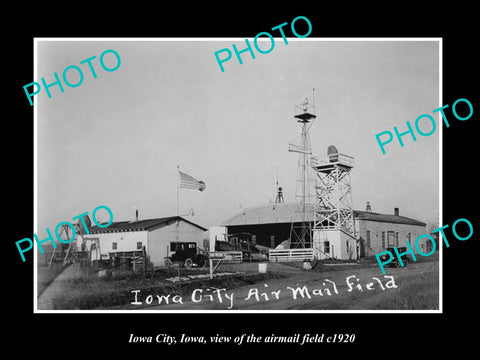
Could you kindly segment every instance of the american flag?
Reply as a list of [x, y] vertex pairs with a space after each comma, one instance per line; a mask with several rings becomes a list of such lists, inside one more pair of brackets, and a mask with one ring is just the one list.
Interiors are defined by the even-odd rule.
[[200, 181], [187, 174], [180, 171], [178, 171], [180, 175], [180, 187], [183, 188], [192, 189], [196, 190], [203, 191], [206, 189], [206, 184], [202, 181]]

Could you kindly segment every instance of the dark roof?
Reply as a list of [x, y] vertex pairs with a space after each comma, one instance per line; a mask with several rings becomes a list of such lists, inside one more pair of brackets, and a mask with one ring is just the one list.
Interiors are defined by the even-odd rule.
[[383, 214], [366, 211], [354, 210], [354, 217], [360, 220], [383, 222], [395, 223], [412, 225], [421, 226], [426, 226], [426, 223], [417, 220], [402, 216], [398, 216], [393, 214]]
[[[89, 230], [90, 234], [102, 233], [115, 232], [136, 231], [153, 230], [169, 225], [179, 220], [183, 221], [192, 225], [202, 230], [202, 231], [206, 231], [207, 229], [201, 226], [183, 218], [179, 216], [170, 216], [172, 217], [155, 218], [136, 221], [123, 221], [113, 222], [107, 227], [92, 226]], [[86, 234], [83, 231], [82, 234]]]

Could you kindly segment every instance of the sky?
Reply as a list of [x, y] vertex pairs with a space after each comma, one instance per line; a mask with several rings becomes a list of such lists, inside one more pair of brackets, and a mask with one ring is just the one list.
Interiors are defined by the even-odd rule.
[[[224, 64], [225, 72], [220, 71], [214, 53], [235, 43], [241, 50], [245, 39], [165, 39], [142, 41], [132, 38], [121, 40], [105, 40], [37, 39], [36, 82], [44, 77], [47, 83], [53, 82], [53, 72], [61, 75], [66, 66], [77, 65], [83, 70], [84, 80], [78, 87], [50, 88], [52, 98], [43, 90], [35, 96], [36, 126], [36, 233], [46, 237], [45, 228], [54, 229], [57, 224], [102, 205], [110, 207], [116, 221], [133, 220], [138, 207], [140, 219], [176, 215], [178, 203], [179, 214], [204, 227], [216, 226], [243, 209], [275, 201], [277, 180], [283, 188], [286, 203], [295, 201], [298, 154], [288, 152], [288, 143], [300, 141], [300, 128], [295, 119], [295, 105], [300, 105], [305, 97], [314, 102], [316, 118], [309, 131], [314, 155], [325, 155], [329, 145], [335, 145], [341, 153], [355, 157], [355, 165], [351, 172], [353, 208], [363, 211], [368, 200], [374, 212], [391, 213], [398, 206], [401, 215], [427, 222], [434, 221], [439, 215], [439, 128], [429, 137], [417, 136], [416, 143], [405, 135], [403, 148], [395, 141], [385, 147], [388, 154], [382, 155], [374, 134], [397, 127], [405, 132], [407, 120], [413, 125], [420, 114], [431, 114], [438, 121], [438, 115], [431, 112], [442, 105], [439, 98], [440, 81], [439, 44], [437, 40], [343, 41], [317, 38], [289, 39], [287, 46], [280, 37], [269, 54], [255, 53], [255, 60], [247, 53], [242, 54], [243, 65], [234, 58]], [[113, 48], [120, 56], [122, 62], [116, 71], [105, 72], [99, 64], [100, 53]], [[204, 192], [178, 188], [179, 180], [177, 166], [184, 172], [207, 184]], [[79, 62], [96, 55], [93, 65], [98, 77], [94, 80], [87, 65]], [[111, 54], [105, 56], [106, 66], [113, 67], [116, 61]], [[98, 211], [98, 221], [108, 221], [108, 213]], [[69, 80], [75, 83], [75, 71], [70, 71]], [[431, 128], [425, 122], [421, 127], [426, 132]], [[193, 209], [194, 215], [184, 215]]]

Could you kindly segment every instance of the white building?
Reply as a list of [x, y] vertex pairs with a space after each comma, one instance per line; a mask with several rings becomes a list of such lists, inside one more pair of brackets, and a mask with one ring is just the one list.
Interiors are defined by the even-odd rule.
[[[354, 210], [355, 219], [356, 235], [358, 242], [360, 257], [367, 256], [372, 256], [391, 247], [405, 247], [408, 241], [414, 250], [415, 248], [415, 242], [418, 236], [426, 233], [426, 224], [420, 221], [399, 215], [399, 209], [395, 208], [393, 214], [383, 214], [372, 212], [367, 205], [367, 211]], [[423, 238], [418, 242], [418, 248], [424, 253], [428, 253], [431, 249], [431, 242], [427, 241]]]
[[201, 226], [194, 223], [179, 216], [158, 218], [134, 221], [128, 221], [114, 222], [107, 227], [103, 228], [94, 226], [89, 229], [89, 234], [83, 233], [81, 237], [84, 240], [82, 244], [77, 243], [77, 250], [85, 250], [89, 252], [89, 256], [91, 260], [107, 260], [114, 257], [132, 257], [141, 255], [144, 247], [149, 261], [155, 266], [164, 266], [164, 261], [165, 257], [170, 256], [172, 249], [172, 243], [183, 242], [192, 242], [196, 243], [197, 248], [203, 249], [205, 233], [206, 229]]

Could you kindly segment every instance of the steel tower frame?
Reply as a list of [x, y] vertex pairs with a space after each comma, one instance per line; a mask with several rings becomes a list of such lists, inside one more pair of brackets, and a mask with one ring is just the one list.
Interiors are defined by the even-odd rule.
[[[301, 206], [301, 220], [298, 224], [296, 217], [292, 220], [290, 234], [290, 248], [311, 248], [313, 245], [312, 217], [313, 213], [313, 205], [311, 202], [311, 184], [314, 180], [311, 174], [310, 158], [312, 153], [309, 130], [316, 116], [308, 110], [314, 110], [314, 105], [308, 103], [308, 99], [305, 99], [301, 108], [303, 112], [294, 116], [301, 127], [301, 142], [300, 146], [290, 143], [289, 146], [289, 152], [294, 152], [299, 153], [297, 168], [297, 188], [295, 197]], [[300, 106], [295, 106], [296, 110]]]
[[353, 236], [355, 235], [354, 220], [352, 201], [350, 170], [353, 168], [354, 158], [346, 155], [337, 153], [327, 156], [320, 161], [316, 159], [313, 165], [316, 175], [316, 199], [314, 211], [314, 230], [340, 229]]

